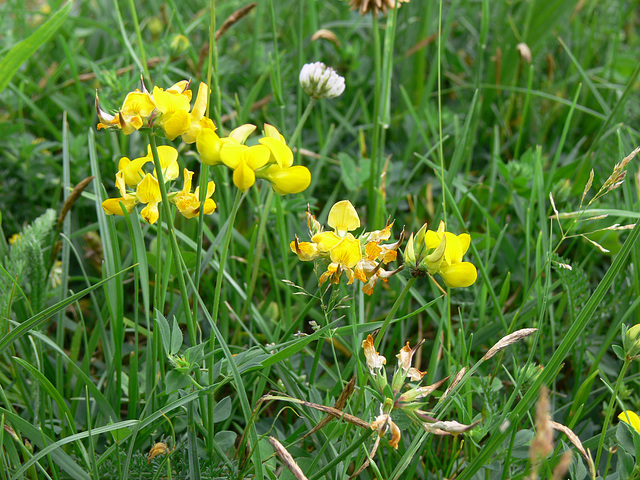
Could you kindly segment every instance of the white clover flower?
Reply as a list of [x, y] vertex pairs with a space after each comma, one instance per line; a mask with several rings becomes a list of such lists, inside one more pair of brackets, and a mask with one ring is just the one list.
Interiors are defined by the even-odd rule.
[[307, 94], [312, 97], [317, 99], [326, 98], [333, 98], [341, 95], [345, 88], [345, 79], [341, 76], [337, 74], [333, 68], [327, 66], [321, 62], [317, 62], [310, 64], [305, 64], [301, 70], [299, 79], [302, 87]]

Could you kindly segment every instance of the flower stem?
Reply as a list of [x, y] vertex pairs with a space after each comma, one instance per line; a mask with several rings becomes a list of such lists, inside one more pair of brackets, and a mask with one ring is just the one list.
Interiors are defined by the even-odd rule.
[[597, 453], [595, 463], [596, 469], [599, 464], [606, 435], [607, 429], [612, 417], [615, 405], [615, 402], [619, 392], [624, 382], [624, 378], [632, 360], [626, 357], [624, 363], [616, 382], [605, 416], [602, 431], [598, 445]]
[[149, 79], [149, 73], [143, 41], [141, 32], [137, 16], [136, 8], [135, 4], [133, 0], [129, 0], [129, 7], [135, 31], [140, 53], [140, 60], [142, 65], [144, 76]]
[[186, 318], [187, 328], [191, 346], [196, 346], [196, 326], [190, 308], [188, 295], [181, 262], [181, 254], [173, 226], [173, 222], [162, 169], [158, 154], [155, 136], [150, 132], [148, 136], [154, 162], [157, 177], [162, 198], [162, 208], [168, 232], [170, 247], [173, 255], [173, 261], [178, 282], [184, 313]]
[[416, 281], [416, 277], [413, 277], [408, 280], [400, 294], [389, 311], [380, 329], [379, 333], [376, 338], [375, 343], [375, 348], [378, 348], [391, 321], [397, 310], [412, 287]]
[[295, 130], [291, 136], [288, 142], [291, 146], [294, 144], [309, 116], [313, 107], [317, 101], [315, 98], [311, 97], [297, 125]]

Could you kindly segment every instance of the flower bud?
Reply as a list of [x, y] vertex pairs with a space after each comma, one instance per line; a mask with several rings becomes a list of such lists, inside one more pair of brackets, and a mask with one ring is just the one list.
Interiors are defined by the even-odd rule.
[[326, 98], [333, 98], [341, 95], [345, 88], [345, 79], [336, 73], [334, 69], [321, 62], [317, 62], [310, 64], [305, 64], [301, 70], [299, 78], [301, 86], [306, 93], [313, 98], [317, 99]]
[[640, 324], [637, 324], [629, 328], [623, 327], [623, 339], [622, 337], [623, 344], [623, 348], [626, 355], [631, 358], [638, 357], [640, 354]]

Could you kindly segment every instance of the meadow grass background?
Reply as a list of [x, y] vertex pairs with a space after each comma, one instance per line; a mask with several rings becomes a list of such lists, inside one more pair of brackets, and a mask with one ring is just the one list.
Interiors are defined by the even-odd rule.
[[[279, 197], [260, 181], [243, 196], [234, 224], [229, 223], [236, 193], [227, 170], [208, 169], [216, 183], [217, 212], [205, 218], [201, 238], [197, 220], [174, 219], [196, 332], [189, 332], [166, 228], [144, 224], [135, 213], [126, 218], [106, 217], [99, 203], [116, 192], [112, 183], [120, 156], [137, 157], [146, 153], [146, 135], [96, 131], [95, 90], [111, 112], [140, 81], [165, 87], [186, 78], [195, 86], [208, 78], [210, 34], [247, 1], [48, 2], [7, 0], [0, 3], [0, 206], [2, 233], [0, 237], [0, 478], [294, 478], [274, 454], [269, 435], [285, 445], [309, 479], [346, 479], [366, 461], [377, 434], [337, 420], [301, 440], [324, 417], [320, 411], [288, 402], [258, 403], [270, 391], [330, 407], [353, 375], [357, 385], [344, 410], [370, 423], [379, 413], [380, 399], [370, 386], [361, 344], [399, 303], [379, 348], [391, 368], [400, 346], [426, 339], [415, 359], [428, 384], [473, 366], [445, 401], [438, 402], [447, 382], [424, 405], [439, 419], [480, 424], [460, 437], [429, 435], [405, 418], [395, 418], [404, 433], [397, 451], [383, 438], [372, 465], [359, 478], [524, 478], [532, 474], [529, 445], [534, 435], [534, 411], [541, 384], [549, 387], [552, 419], [570, 428], [591, 452], [599, 478], [639, 478], [640, 434], [617, 421], [620, 410], [639, 410], [638, 365], [619, 356], [622, 324], [637, 324], [640, 283], [638, 230], [600, 230], [615, 224], [632, 225], [638, 217], [638, 159], [630, 161], [625, 183], [590, 204], [586, 213], [554, 220], [550, 193], [560, 214], [578, 211], [593, 168], [593, 185], [583, 204], [587, 205], [615, 168], [639, 143], [640, 109], [640, 6], [637, 1], [412, 1], [389, 16], [360, 16], [344, 1], [262, 0], [217, 39], [211, 114], [222, 134], [244, 123], [273, 124], [289, 139], [309, 101], [297, 81], [302, 64], [321, 60], [345, 77], [346, 91], [338, 98], [317, 102], [294, 144], [298, 162], [312, 170], [312, 184], [304, 193]], [[433, 230], [445, 218], [448, 232], [469, 232], [473, 243], [466, 257], [478, 267], [479, 279], [472, 287], [441, 293], [430, 279], [421, 279], [401, 298], [409, 274], [403, 271], [366, 297], [355, 284], [319, 289], [313, 264], [300, 262], [288, 247], [295, 234], [307, 241], [306, 207], [324, 224], [331, 205], [345, 198], [354, 203], [367, 230], [382, 228], [387, 218], [395, 219], [394, 234], [416, 232], [426, 221]], [[565, 450], [574, 449], [570, 478], [590, 478], [589, 464], [564, 434], [556, 434], [556, 448], [536, 467], [540, 478], [548, 478]], [[537, 333], [484, 362], [485, 351], [508, 333], [533, 326]], [[93, 174], [94, 178], [59, 225], [55, 222], [72, 187]], [[181, 144], [180, 165], [200, 169], [196, 150]], [[148, 452], [160, 441], [171, 451], [147, 463]], [[334, 32], [337, 41], [311, 38], [320, 28]], [[30, 241], [10, 246], [7, 239], [19, 232]], [[519, 42], [531, 49], [530, 64], [517, 51]], [[216, 279], [222, 278], [221, 296], [215, 299]]]

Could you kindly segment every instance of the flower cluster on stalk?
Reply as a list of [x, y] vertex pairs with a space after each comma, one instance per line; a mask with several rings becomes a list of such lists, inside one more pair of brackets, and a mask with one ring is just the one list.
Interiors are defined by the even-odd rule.
[[326, 231], [308, 210], [307, 221], [311, 242], [300, 242], [297, 236], [290, 244], [291, 249], [301, 261], [319, 261], [329, 265], [319, 278], [319, 284], [324, 284], [328, 279], [331, 283], [338, 284], [344, 272], [350, 285], [357, 279], [365, 284], [361, 290], [370, 296], [378, 280], [386, 281], [389, 277], [400, 271], [402, 267], [389, 271], [382, 267], [395, 260], [397, 256], [397, 251], [404, 236], [404, 230], [397, 241], [391, 244], [382, 243], [390, 238], [393, 223], [388, 223], [384, 229], [360, 234], [357, 238], [351, 233], [360, 228], [360, 219], [353, 205], [347, 199], [334, 204], [329, 213], [327, 222], [332, 231]]
[[[415, 353], [423, 342], [411, 347], [408, 341], [396, 355], [397, 364], [389, 387], [385, 367], [387, 359], [376, 351], [373, 337], [369, 334], [362, 344], [367, 365], [373, 385], [384, 399], [380, 408], [380, 413], [371, 424], [371, 428], [378, 431], [380, 437], [384, 436], [387, 431], [391, 432], [390, 446], [397, 449], [401, 438], [401, 430], [393, 420], [392, 415], [394, 410], [400, 410], [426, 431], [439, 435], [457, 435], [468, 431], [477, 424], [465, 425], [455, 421], [440, 421], [430, 416], [427, 412], [420, 409], [423, 400], [447, 381], [448, 377], [428, 386], [418, 386], [426, 373], [412, 366], [412, 360]], [[460, 380], [457, 376], [449, 390]]]
[[[162, 199], [158, 177], [156, 170], [148, 171], [147, 166], [154, 163], [151, 149], [149, 145], [147, 155], [133, 160], [126, 157], [121, 158], [119, 164], [119, 170], [116, 175], [116, 186], [121, 196], [105, 200], [101, 205], [107, 214], [124, 215], [121, 204], [130, 214], [137, 203], [146, 204], [141, 213], [142, 218], [152, 225], [159, 219], [159, 212], [158, 207]], [[184, 168], [184, 185], [182, 190], [168, 193], [169, 200], [175, 204], [181, 214], [187, 218], [192, 218], [198, 215], [201, 206], [198, 186], [192, 194], [191, 189], [192, 177], [194, 173]], [[162, 172], [162, 178], [165, 184], [179, 178], [178, 151], [172, 146], [158, 146], [157, 150]], [[205, 197], [204, 214], [210, 214], [217, 208], [215, 203], [210, 197], [214, 194], [215, 186], [214, 181], [209, 181]]]
[[[192, 94], [189, 81], [183, 79], [166, 89], [155, 86], [150, 92], [141, 81], [141, 88], [128, 93], [122, 105], [115, 114], [108, 113], [101, 107], [96, 93], [96, 109], [99, 120], [97, 128], [118, 130], [127, 135], [144, 128], [162, 131], [167, 139], [173, 140], [179, 137], [186, 144], [195, 144], [202, 163], [209, 165], [224, 165], [233, 170], [233, 182], [240, 190], [245, 191], [255, 184], [257, 177], [269, 181], [275, 192], [281, 195], [303, 192], [309, 185], [312, 177], [305, 166], [293, 165], [293, 152], [275, 126], [264, 124], [264, 136], [250, 146], [246, 141], [257, 126], [248, 124], [235, 128], [227, 137], [220, 137], [215, 124], [206, 114], [209, 97], [209, 87], [204, 83], [200, 83], [195, 101], [191, 107]], [[158, 176], [153, 172], [146, 171], [145, 166], [149, 163], [154, 164], [150, 146], [147, 155], [133, 160], [123, 157], [120, 161], [115, 183], [121, 197], [107, 199], [102, 205], [107, 214], [123, 215], [121, 204], [130, 213], [137, 203], [146, 204], [141, 213], [146, 222], [155, 223], [159, 217], [158, 206], [162, 199]], [[191, 192], [193, 172], [184, 168], [183, 189], [168, 193], [168, 198], [186, 218], [198, 216], [200, 209], [199, 188]], [[170, 146], [159, 146], [158, 151], [165, 184], [178, 178], [180, 169], [177, 160], [177, 150]], [[210, 180], [205, 197], [204, 214], [210, 214], [216, 209], [215, 202], [210, 198], [215, 190], [215, 184]]]

